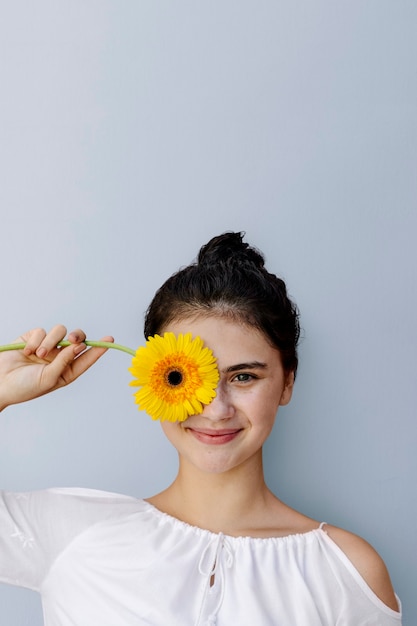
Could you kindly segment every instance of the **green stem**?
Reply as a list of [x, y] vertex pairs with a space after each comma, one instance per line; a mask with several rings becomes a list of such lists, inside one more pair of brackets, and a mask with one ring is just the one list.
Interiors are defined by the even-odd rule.
[[[115, 343], [111, 342], [97, 341], [91, 341], [87, 340], [83, 342], [86, 346], [91, 347], [98, 347], [114, 349], [122, 351], [131, 355], [135, 357], [136, 351], [128, 347]], [[8, 351], [13, 350], [19, 350], [23, 349], [27, 344], [23, 342], [21, 343], [16, 343], [0, 346], [0, 352]], [[73, 344], [70, 342], [65, 340], [58, 343], [57, 345], [61, 347], [66, 347]]]

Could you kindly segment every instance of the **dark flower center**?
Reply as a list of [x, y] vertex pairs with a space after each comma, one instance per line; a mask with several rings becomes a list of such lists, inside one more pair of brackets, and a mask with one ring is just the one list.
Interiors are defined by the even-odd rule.
[[172, 370], [167, 373], [167, 374], [166, 378], [169, 385], [174, 387], [180, 385], [183, 381], [183, 375], [181, 371], [177, 370]]

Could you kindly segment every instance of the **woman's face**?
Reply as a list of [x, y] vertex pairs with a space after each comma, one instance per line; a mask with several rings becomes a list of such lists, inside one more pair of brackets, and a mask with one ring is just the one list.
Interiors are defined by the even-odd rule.
[[262, 446], [272, 429], [279, 406], [287, 404], [291, 399], [294, 377], [284, 372], [278, 350], [272, 347], [261, 332], [248, 326], [219, 317], [207, 317], [203, 315], [172, 322], [162, 332], [191, 333], [193, 337], [199, 336], [212, 351], [217, 360], [220, 377], [214, 400], [199, 415], [191, 416], [183, 422], [162, 422], [162, 427], [167, 437], [178, 451], [182, 465], [189, 464], [206, 472], [217, 473], [228, 471], [260, 459]]

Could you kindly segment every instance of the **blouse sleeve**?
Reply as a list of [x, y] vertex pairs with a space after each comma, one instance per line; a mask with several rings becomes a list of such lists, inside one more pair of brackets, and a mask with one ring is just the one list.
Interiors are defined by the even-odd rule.
[[78, 534], [96, 522], [112, 515], [121, 508], [126, 510], [126, 506], [131, 507], [136, 500], [130, 497], [92, 490], [54, 489], [24, 493], [15, 493], [0, 491], [0, 582], [26, 587], [38, 591], [43, 580], [55, 559]]

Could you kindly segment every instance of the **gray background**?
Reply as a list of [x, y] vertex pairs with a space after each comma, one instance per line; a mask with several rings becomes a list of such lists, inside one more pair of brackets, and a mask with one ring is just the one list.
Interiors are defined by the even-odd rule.
[[[302, 313], [301, 367], [292, 404], [281, 411], [266, 451], [266, 471], [271, 488], [289, 504], [318, 519], [341, 525], [366, 537], [384, 557], [403, 602], [406, 626], [417, 623], [416, 566], [416, 331], [416, 150], [417, 6], [415, 1], [274, 2], [268, 1], [155, 2], [103, 0], [18, 0], [0, 3], [0, 193], [1, 343], [7, 343], [28, 328], [62, 322], [70, 327], [83, 326], [92, 340], [110, 332], [120, 342], [135, 348], [142, 343], [142, 315], [156, 288], [169, 274], [193, 259], [200, 245], [223, 230], [246, 230], [248, 240], [265, 252], [269, 268], [283, 276]], [[165, 486], [175, 476], [176, 459], [155, 423], [135, 409], [131, 395], [128, 355], [112, 351], [76, 385], [26, 405], [10, 408], [1, 414], [0, 475], [3, 488], [23, 490], [51, 486], [89, 486], [147, 497]], [[40, 600], [31, 592], [4, 586], [0, 593], [1, 625], [41, 625]]]

